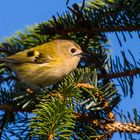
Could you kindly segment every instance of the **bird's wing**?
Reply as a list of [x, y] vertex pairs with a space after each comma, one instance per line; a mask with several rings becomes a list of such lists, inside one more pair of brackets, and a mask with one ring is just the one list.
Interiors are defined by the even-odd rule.
[[31, 49], [27, 50], [26, 50], [15, 54], [6, 58], [0, 58], [0, 62], [4, 63], [2, 62], [13, 63], [17, 64], [28, 63], [40, 63], [38, 64], [43, 63], [49, 63], [52, 59], [52, 57], [51, 56], [44, 53], [42, 53], [38, 50]]

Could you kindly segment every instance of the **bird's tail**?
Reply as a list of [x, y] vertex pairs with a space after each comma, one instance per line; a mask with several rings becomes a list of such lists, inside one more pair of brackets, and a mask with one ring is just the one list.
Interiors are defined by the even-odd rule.
[[14, 60], [13, 60], [6, 58], [0, 58], [0, 63], [6, 63], [4, 62], [9, 63], [14, 63]]

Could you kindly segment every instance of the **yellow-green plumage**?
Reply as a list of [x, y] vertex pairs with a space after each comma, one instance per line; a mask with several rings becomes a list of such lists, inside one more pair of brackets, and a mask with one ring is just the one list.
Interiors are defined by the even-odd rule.
[[48, 43], [23, 51], [8, 57], [2, 60], [3, 62], [7, 62], [10, 67], [14, 70], [21, 81], [28, 84], [29, 85], [34, 88], [34, 87], [38, 86], [49, 85], [53, 84], [59, 81], [66, 75], [74, 69], [76, 68], [80, 60], [80, 58], [82, 51], [80, 47], [75, 43], [73, 41], [67, 40], [55, 40]]

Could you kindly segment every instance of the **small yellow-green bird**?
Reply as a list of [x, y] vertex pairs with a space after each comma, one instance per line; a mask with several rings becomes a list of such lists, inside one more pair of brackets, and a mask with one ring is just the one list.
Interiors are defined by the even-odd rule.
[[64, 76], [68, 75], [70, 72], [76, 68], [79, 62], [82, 55], [82, 51], [79, 45], [74, 42], [70, 40], [67, 40], [57, 39], [36, 47], [28, 49], [24, 51], [15, 54], [6, 58], [2, 58], [1, 57], [0, 62], [6, 62], [17, 75], [18, 78], [23, 82], [29, 85], [30, 87], [35, 88], [39, 86], [45, 86], [54, 84], [61, 80]]

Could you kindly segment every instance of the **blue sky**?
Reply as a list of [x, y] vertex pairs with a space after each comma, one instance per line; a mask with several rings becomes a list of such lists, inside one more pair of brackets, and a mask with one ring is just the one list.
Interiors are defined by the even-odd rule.
[[[40, 23], [52, 17], [52, 15], [56, 15], [57, 12], [61, 13], [66, 11], [66, 0], [1, 0], [0, 3], [0, 20], [1, 18], [0, 25], [0, 41], [3, 41], [5, 37], [9, 37], [17, 31], [26, 29], [24, 28], [31, 25], [32, 25], [36, 23]], [[121, 48], [114, 34], [108, 34], [112, 50], [112, 54], [113, 56], [118, 55], [120, 50], [130, 49], [137, 58], [138, 60], [140, 53], [139, 55], [140, 49], [140, 42], [136, 33], [131, 33], [133, 34], [133, 38], [132, 40], [128, 34], [127, 35], [127, 42], [123, 42], [123, 47]], [[140, 80], [135, 80], [135, 85], [134, 90], [135, 88], [135, 93], [133, 99], [128, 98], [130, 97], [124, 99], [120, 104], [120, 108], [125, 108], [125, 112], [132, 110], [133, 107], [140, 108], [140, 104], [139, 103], [140, 99], [139, 86]], [[70, 3], [79, 2], [80, 4], [83, 0], [70, 0]], [[113, 140], [117, 140], [119, 139], [118, 135], [113, 136]]]

